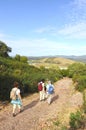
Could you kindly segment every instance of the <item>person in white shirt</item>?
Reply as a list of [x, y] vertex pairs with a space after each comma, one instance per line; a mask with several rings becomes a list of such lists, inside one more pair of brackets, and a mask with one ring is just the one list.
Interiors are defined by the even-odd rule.
[[14, 83], [13, 87], [14, 85], [13, 90], [14, 92], [15, 90], [16, 98], [17, 99], [13, 99], [12, 98], [11, 103], [13, 106], [13, 113], [12, 111], [14, 117], [15, 115], [16, 117], [16, 110], [18, 107], [18, 112], [21, 112], [22, 102], [21, 96], [20, 93], [20, 89], [17, 87], [19, 87], [19, 83], [18, 82], [14, 82]]

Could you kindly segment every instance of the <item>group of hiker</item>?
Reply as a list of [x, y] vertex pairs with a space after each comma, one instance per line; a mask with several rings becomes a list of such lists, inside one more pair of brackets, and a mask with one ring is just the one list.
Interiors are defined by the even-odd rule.
[[52, 97], [54, 93], [54, 86], [51, 82], [51, 81], [48, 80], [45, 84], [44, 78], [43, 80], [41, 80], [38, 84], [38, 88], [40, 99], [40, 101], [43, 101], [47, 99], [48, 104], [50, 104], [52, 100]]
[[[50, 104], [51, 103], [54, 92], [54, 86], [51, 82], [51, 81], [48, 80], [45, 84], [45, 80], [43, 78], [38, 84], [39, 98], [40, 101], [44, 101], [47, 100], [47, 103]], [[13, 110], [12, 113], [14, 118], [16, 115], [16, 110], [18, 107], [18, 113], [22, 112], [23, 108], [22, 110], [22, 104], [23, 106], [22, 102], [21, 93], [19, 87], [19, 83], [18, 82], [14, 82], [13, 87], [10, 93], [11, 103], [13, 106]]]

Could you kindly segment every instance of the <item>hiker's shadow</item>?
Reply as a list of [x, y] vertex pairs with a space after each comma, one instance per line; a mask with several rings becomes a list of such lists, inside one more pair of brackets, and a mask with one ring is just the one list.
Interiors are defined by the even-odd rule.
[[59, 97], [59, 95], [56, 95], [52, 98], [52, 102], [56, 101]]
[[24, 107], [24, 111], [28, 109], [33, 107], [38, 103], [39, 99], [32, 101], [31, 103], [25, 106]]

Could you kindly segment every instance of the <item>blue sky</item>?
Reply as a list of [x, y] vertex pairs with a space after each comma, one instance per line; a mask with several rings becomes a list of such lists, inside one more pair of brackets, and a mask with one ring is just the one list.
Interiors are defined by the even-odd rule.
[[8, 46], [12, 48], [12, 52], [9, 54], [12, 56], [16, 56], [14, 55], [18, 54], [22, 56], [34, 56], [63, 55], [86, 55], [86, 0], [1, 0], [0, 3], [0, 40], [6, 43], [7, 45]]

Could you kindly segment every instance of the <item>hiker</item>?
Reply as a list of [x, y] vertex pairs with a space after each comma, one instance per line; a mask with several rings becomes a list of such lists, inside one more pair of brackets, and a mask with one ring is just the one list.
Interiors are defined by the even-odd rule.
[[48, 81], [48, 82], [46, 86], [46, 96], [48, 104], [51, 104], [53, 95], [54, 93], [54, 85], [50, 82], [52, 81]]
[[45, 80], [43, 78], [38, 84], [38, 88], [40, 99], [40, 101], [44, 101], [45, 99], [45, 83], [44, 85]]
[[20, 93], [19, 84], [18, 82], [14, 82], [13, 87], [10, 93], [11, 103], [13, 106], [13, 110], [12, 114], [13, 112], [13, 117], [16, 116], [16, 110], [18, 107], [18, 112], [21, 112], [22, 111], [21, 107], [22, 109], [22, 101]]

